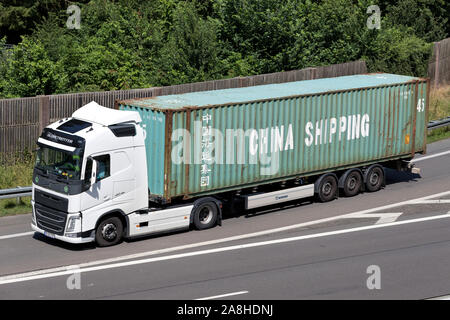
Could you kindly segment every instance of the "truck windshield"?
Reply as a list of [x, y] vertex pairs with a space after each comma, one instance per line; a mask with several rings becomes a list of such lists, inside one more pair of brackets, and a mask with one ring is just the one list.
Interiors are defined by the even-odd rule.
[[36, 167], [40, 169], [46, 173], [50, 172], [61, 176], [66, 179], [73, 180], [79, 180], [81, 176], [81, 162], [82, 158], [77, 154], [62, 150], [50, 148], [48, 147], [40, 146], [37, 152], [36, 163]]

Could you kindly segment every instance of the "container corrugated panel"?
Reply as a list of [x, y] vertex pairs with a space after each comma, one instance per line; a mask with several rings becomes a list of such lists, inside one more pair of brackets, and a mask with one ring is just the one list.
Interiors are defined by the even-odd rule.
[[122, 109], [136, 111], [140, 113], [142, 121], [140, 125], [144, 128], [145, 136], [148, 179], [148, 187], [154, 195], [163, 197], [164, 193], [164, 152], [166, 139], [165, 138], [166, 134], [165, 130], [166, 126], [166, 116], [163, 112], [145, 108], [137, 108], [133, 106], [126, 106]]
[[217, 90], [130, 100], [120, 102], [120, 109], [138, 111], [141, 115], [147, 134], [146, 138], [150, 193], [167, 201], [175, 197], [191, 197], [247, 187], [352, 167], [365, 165], [387, 160], [413, 157], [415, 152], [424, 152], [426, 145], [426, 127], [428, 104], [428, 79], [388, 74], [369, 74], [231, 89]]

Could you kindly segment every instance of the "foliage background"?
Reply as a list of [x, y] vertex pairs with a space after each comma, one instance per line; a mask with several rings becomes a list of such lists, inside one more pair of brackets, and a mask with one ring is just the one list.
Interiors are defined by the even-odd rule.
[[[30, 1], [4, 0], [0, 4], [0, 44], [16, 44], [11, 50], [3, 50], [0, 59], [0, 98], [89, 91], [115, 90], [167, 85], [289, 70], [361, 59], [366, 60], [369, 70], [420, 76], [425, 76], [433, 41], [438, 41], [450, 35], [450, 2], [443, 0], [397, 0], [393, 1], [357, 0], [193, 0], [189, 1], [173, 0], [114, 0], [69, 1], [47, 0]], [[68, 29], [65, 24], [69, 16], [66, 10], [71, 3], [81, 7], [81, 29]], [[381, 9], [381, 29], [369, 30], [366, 25], [369, 15], [366, 8], [376, 3]]]

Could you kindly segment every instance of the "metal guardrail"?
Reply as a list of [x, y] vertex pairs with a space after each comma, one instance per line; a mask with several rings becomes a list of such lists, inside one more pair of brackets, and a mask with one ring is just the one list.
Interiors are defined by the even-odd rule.
[[428, 131], [432, 131], [432, 130], [448, 126], [450, 126], [450, 117], [447, 117], [447, 118], [439, 120], [434, 120], [429, 122], [427, 126]]
[[32, 196], [32, 188], [31, 186], [29, 187], [19, 187], [10, 189], [6, 189], [0, 190], [0, 199], [4, 199], [15, 198], [19, 199], [22, 197]]
[[[31, 196], [32, 194], [32, 188], [31, 186], [29, 187], [19, 187], [10, 189], [6, 189], [0, 190], [0, 199], [18, 198], [18, 199], [22, 197]], [[427, 126], [428, 131], [431, 131], [435, 129], [450, 126], [450, 117], [440, 120], [434, 120], [429, 122]]]

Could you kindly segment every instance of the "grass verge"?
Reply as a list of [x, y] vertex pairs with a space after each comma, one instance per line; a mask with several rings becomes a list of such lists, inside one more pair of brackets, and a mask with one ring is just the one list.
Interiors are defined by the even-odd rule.
[[16, 199], [6, 199], [0, 200], [0, 217], [13, 215], [29, 213], [32, 211], [31, 202], [31, 197], [22, 197], [19, 201]]
[[429, 133], [427, 137], [427, 144], [435, 142], [441, 140], [445, 139], [450, 138], [450, 127], [444, 127], [446, 128], [442, 128], [436, 129]]
[[[14, 188], [20, 186], [30, 186], [31, 183], [34, 160], [33, 155], [29, 155], [19, 160], [13, 160], [9, 159], [9, 161], [2, 163], [0, 167], [0, 189]], [[19, 201], [14, 198], [0, 200], [0, 217], [26, 213], [31, 213], [31, 197], [22, 197]]]
[[432, 90], [430, 93], [429, 116], [429, 120], [437, 120], [445, 118], [450, 116], [450, 84], [449, 86], [445, 86], [438, 89]]
[[[445, 118], [450, 116], [450, 86], [445, 86], [435, 90], [432, 90], [430, 94], [429, 115], [429, 119], [437, 120]], [[450, 127], [436, 129], [428, 133], [427, 139], [427, 143], [430, 143], [445, 139], [450, 138]]]

